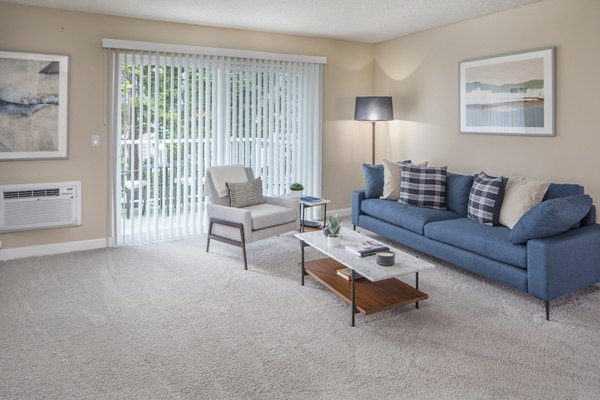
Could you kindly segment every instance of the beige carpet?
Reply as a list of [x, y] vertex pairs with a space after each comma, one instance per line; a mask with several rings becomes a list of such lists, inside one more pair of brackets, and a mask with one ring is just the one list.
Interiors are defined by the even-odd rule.
[[299, 246], [291, 234], [252, 244], [249, 249], [249, 271], [243, 271], [239, 249], [216, 242], [210, 255], [204, 252], [205, 239], [198, 239], [20, 260], [0, 263], [0, 399], [495, 399], [600, 399], [600, 288], [592, 287], [553, 303], [551, 323], [544, 320], [542, 301], [445, 265], [420, 275], [421, 288], [431, 296], [418, 310], [411, 306], [366, 317], [359, 314], [356, 328], [349, 327], [349, 307], [309, 277], [305, 287], [300, 287]]

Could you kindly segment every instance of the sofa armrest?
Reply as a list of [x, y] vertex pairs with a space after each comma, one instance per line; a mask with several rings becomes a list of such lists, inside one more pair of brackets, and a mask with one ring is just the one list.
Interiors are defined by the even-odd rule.
[[527, 241], [527, 259], [528, 293], [541, 299], [549, 301], [578, 289], [585, 288], [600, 281], [600, 225], [595, 224], [574, 229], [562, 234], [542, 239], [535, 239]]
[[352, 223], [355, 227], [359, 225], [359, 217], [362, 213], [360, 205], [362, 201], [366, 199], [366, 194], [365, 190], [356, 190], [352, 192]]
[[250, 240], [252, 236], [252, 227], [251, 214], [249, 210], [245, 210], [242, 208], [229, 207], [211, 203], [207, 205], [207, 214], [209, 218], [216, 218], [238, 223], [242, 223], [244, 227], [244, 234], [246, 239]]

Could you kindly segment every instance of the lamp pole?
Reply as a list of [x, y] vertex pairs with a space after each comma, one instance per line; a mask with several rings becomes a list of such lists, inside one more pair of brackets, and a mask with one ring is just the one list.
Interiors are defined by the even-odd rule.
[[375, 164], [375, 125], [376, 121], [372, 121], [372, 164]]

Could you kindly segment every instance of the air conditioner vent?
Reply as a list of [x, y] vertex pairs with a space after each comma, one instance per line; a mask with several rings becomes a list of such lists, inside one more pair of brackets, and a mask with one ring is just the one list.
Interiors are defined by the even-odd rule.
[[23, 190], [17, 191], [5, 191], [3, 198], [6, 199], [22, 198], [39, 197], [59, 196], [60, 192], [60, 188], [52, 188], [50, 189]]
[[55, 227], [80, 225], [81, 214], [80, 209], [81, 187], [80, 182], [64, 182], [62, 183], [15, 185], [0, 186], [0, 232], [4, 232]]

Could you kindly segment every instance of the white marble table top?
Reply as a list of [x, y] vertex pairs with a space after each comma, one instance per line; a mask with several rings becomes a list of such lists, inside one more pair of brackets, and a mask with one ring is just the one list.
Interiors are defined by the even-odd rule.
[[327, 238], [322, 231], [315, 231], [295, 234], [295, 237], [345, 266], [356, 271], [361, 275], [373, 282], [387, 279], [399, 276], [418, 272], [435, 267], [434, 265], [413, 255], [392, 247], [386, 244], [395, 255], [395, 264], [392, 266], [381, 266], [377, 264], [375, 255], [363, 257], [358, 256], [345, 249], [345, 245], [355, 245], [363, 241], [373, 239], [369, 237], [345, 227], [342, 227], [340, 234], [341, 238], [341, 245], [338, 247], [328, 247], [327, 242]]

